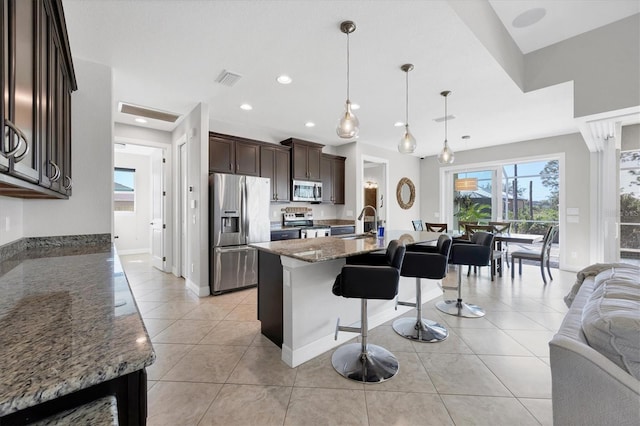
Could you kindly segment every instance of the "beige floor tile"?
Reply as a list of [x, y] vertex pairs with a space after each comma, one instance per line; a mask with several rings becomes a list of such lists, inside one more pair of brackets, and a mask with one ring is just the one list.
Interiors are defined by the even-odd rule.
[[351, 380], [347, 379], [336, 372], [331, 363], [331, 358], [334, 351], [329, 351], [298, 366], [294, 386], [299, 387], [314, 387], [344, 389], [353, 389], [364, 390], [364, 384]]
[[257, 321], [257, 305], [246, 305], [238, 304], [224, 319], [228, 321]]
[[200, 425], [243, 426], [267, 426], [271, 425], [279, 426], [283, 424], [292, 389], [289, 387], [246, 385], [225, 384], [221, 390], [200, 423]]
[[172, 324], [153, 338], [151, 341], [161, 343], [171, 343], [194, 344], [199, 342], [217, 325], [219, 321], [184, 320], [177, 320]]
[[[410, 340], [403, 337], [396, 333], [390, 325], [382, 325], [368, 331], [368, 342], [382, 347], [392, 352], [399, 351], [407, 352], [408, 351], [413, 351], [413, 347]], [[415, 317], [415, 312], [413, 312], [412, 317]]]
[[443, 394], [477, 395], [500, 396], [512, 396], [509, 391], [476, 355], [450, 354], [422, 353], [419, 356], [438, 393]]
[[539, 425], [536, 420], [516, 398], [492, 397], [469, 396], [457, 395], [441, 395], [442, 398], [453, 420], [457, 426], [470, 425], [484, 425], [501, 426], [524, 425]]
[[368, 419], [364, 391], [310, 388], [293, 388], [284, 424], [286, 426], [298, 425], [302, 426], [343, 425], [368, 425]]
[[254, 338], [254, 339], [251, 344], [251, 346], [264, 346], [276, 348], [280, 348], [277, 345], [268, 338], [261, 333], [259, 331]]
[[135, 299], [142, 301], [159, 301], [163, 302], [176, 301], [192, 301], [197, 302], [197, 297], [190, 291], [186, 289], [180, 289], [166, 288], [153, 291], [145, 294], [139, 297], [137, 295]]
[[238, 291], [226, 293], [214, 296], [210, 296], [202, 299], [204, 303], [219, 304], [229, 305], [228, 304], [236, 305], [243, 301], [247, 296], [247, 289], [242, 291]]
[[167, 302], [162, 304], [156, 308], [148, 312], [143, 314], [143, 318], [168, 319], [180, 319], [197, 307], [197, 304], [192, 303], [188, 302], [177, 302], [173, 301], [171, 302]]
[[549, 357], [549, 341], [551, 340], [555, 333], [549, 330], [505, 330], [506, 333], [538, 357]]
[[537, 323], [526, 316], [518, 312], [508, 311], [497, 312], [487, 310], [485, 318], [502, 330], [546, 330], [543, 326]]
[[162, 378], [162, 380], [173, 381], [205, 382], [210, 383], [224, 383], [238, 363], [245, 349], [244, 347], [230, 346], [202, 345], [197, 345], [179, 361]]
[[201, 320], [222, 320], [237, 306], [234, 304], [221, 304], [203, 303], [196, 307], [184, 316], [184, 319]]
[[146, 318], [142, 321], [144, 321], [145, 326], [150, 337], [152, 338], [164, 330], [177, 320], [165, 319], [156, 319]]
[[247, 290], [243, 293], [247, 295], [246, 296], [239, 304], [244, 304], [257, 305], [257, 288], [253, 288], [248, 290]]
[[527, 312], [523, 312], [523, 316], [524, 315], [530, 318], [534, 321], [542, 325], [549, 330], [553, 331], [554, 333], [558, 331], [563, 320], [564, 320], [565, 314], [557, 312], [547, 312], [539, 313]]
[[553, 426], [553, 422], [552, 399], [539, 399], [519, 398], [519, 400], [538, 421], [544, 426]]
[[159, 382], [157, 381], [148, 380], [147, 383], [147, 391], [148, 391], [157, 383]]
[[551, 380], [550, 367], [536, 357], [497, 356], [481, 355], [480, 358], [488, 367], [516, 397], [535, 398], [551, 398]]
[[[455, 316], [454, 315], [442, 314], [438, 322], [447, 328], [453, 328], [457, 329], [462, 328], [467, 329], [483, 329], [485, 328], [496, 329], [497, 327], [486, 319], [481, 317], [479, 318], [467, 318]], [[435, 317], [430, 319], [435, 320]]]
[[147, 425], [163, 425], [172, 426], [179, 425], [183, 426], [192, 425], [197, 425], [221, 388], [221, 384], [173, 382], [159, 382], [148, 392], [148, 410]]
[[155, 309], [164, 304], [164, 302], [144, 302], [136, 300], [136, 306], [137, 304], [139, 310], [143, 317], [145, 317], [145, 314]]
[[443, 341], [431, 343], [429, 342], [412, 342], [412, 345], [415, 351], [419, 353], [423, 352], [440, 353], [445, 353], [472, 354], [472, 351], [466, 343], [458, 336], [453, 328], [448, 328], [449, 334], [447, 338]]
[[260, 322], [256, 321], [220, 321], [201, 341], [200, 343], [205, 344], [243, 346], [249, 346], [260, 331]]
[[393, 352], [398, 360], [399, 366], [399, 370], [396, 376], [381, 383], [375, 384], [375, 386], [368, 386], [364, 389], [373, 391], [375, 390], [409, 392], [413, 392], [436, 393], [436, 390], [420, 359], [416, 353], [412, 352]]
[[525, 356], [532, 356], [533, 354], [528, 350], [503, 331], [498, 329], [459, 329], [455, 331], [472, 350], [476, 354], [506, 355]]
[[[293, 386], [296, 374], [296, 369], [288, 366], [281, 360], [281, 350], [268, 347], [254, 346], [250, 346], [246, 351], [229, 377], [227, 383], [264, 385], [287, 386]], [[229, 348], [232, 346], [227, 346], [224, 348]]]
[[154, 343], [153, 347], [156, 354], [156, 360], [151, 366], [147, 367], [148, 380], [159, 380], [181, 359], [194, 347], [192, 345], [174, 344], [164, 344]]
[[439, 396], [419, 393], [396, 392], [376, 391], [374, 386], [367, 386], [365, 393], [369, 422], [369, 426], [400, 426], [431, 425], [437, 426], [454, 424], [444, 404]]

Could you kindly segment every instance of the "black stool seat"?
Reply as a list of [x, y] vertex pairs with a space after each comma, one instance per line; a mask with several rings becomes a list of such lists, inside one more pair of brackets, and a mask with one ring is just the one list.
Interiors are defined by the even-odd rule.
[[339, 331], [357, 332], [361, 334], [362, 340], [361, 344], [354, 343], [341, 346], [332, 354], [332, 364], [335, 370], [344, 377], [360, 382], [375, 383], [384, 381], [396, 375], [399, 368], [398, 360], [391, 352], [377, 345], [368, 344], [367, 299], [379, 299], [392, 300], [397, 294], [400, 271], [405, 253], [404, 243], [394, 240], [389, 243], [385, 255], [373, 255], [370, 260], [373, 264], [366, 265], [366, 255], [358, 256], [360, 264], [346, 264], [336, 278], [332, 290], [335, 295], [350, 298], [361, 298], [361, 327], [340, 326], [340, 320], [337, 321], [335, 336], [336, 340]]
[[400, 318], [395, 321], [392, 326], [395, 331], [402, 336], [409, 339], [424, 342], [439, 342], [445, 340], [449, 333], [445, 327], [434, 321], [422, 318], [421, 282], [421, 278], [440, 280], [446, 276], [448, 267], [448, 261], [452, 240], [448, 235], [442, 234], [439, 238], [436, 246], [414, 245], [408, 247], [401, 269], [401, 277], [416, 277], [416, 303], [397, 301], [398, 305], [416, 307], [416, 318]]

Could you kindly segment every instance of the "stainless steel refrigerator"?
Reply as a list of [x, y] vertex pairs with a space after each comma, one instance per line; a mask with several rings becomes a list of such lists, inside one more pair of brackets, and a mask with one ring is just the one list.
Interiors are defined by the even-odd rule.
[[215, 295], [224, 292], [255, 285], [258, 281], [258, 251], [246, 244], [270, 241], [270, 223], [269, 218], [270, 196], [270, 178], [214, 173], [209, 175], [210, 223], [210, 292]]

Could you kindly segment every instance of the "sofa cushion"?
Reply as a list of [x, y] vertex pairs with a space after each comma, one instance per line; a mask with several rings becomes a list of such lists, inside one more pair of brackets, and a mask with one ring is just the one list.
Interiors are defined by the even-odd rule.
[[582, 316], [582, 328], [589, 345], [640, 380], [640, 277], [625, 270], [618, 272], [611, 270], [600, 273], [596, 278], [593, 292], [589, 297], [583, 309]]

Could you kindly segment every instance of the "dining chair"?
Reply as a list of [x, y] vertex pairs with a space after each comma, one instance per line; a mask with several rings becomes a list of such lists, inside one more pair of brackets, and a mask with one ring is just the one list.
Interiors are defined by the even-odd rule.
[[[495, 233], [509, 233], [511, 226], [511, 222], [491, 221], [487, 223], [495, 228]], [[503, 242], [505, 243], [500, 243], [500, 246], [503, 252], [503, 257], [505, 260], [507, 267], [510, 267], [509, 260], [509, 247], [507, 242]]]
[[546, 265], [550, 280], [553, 280], [550, 269], [550, 252], [553, 241], [558, 231], [558, 225], [552, 225], [547, 230], [543, 239], [541, 250], [526, 250], [526, 249], [515, 251], [511, 253], [511, 261], [512, 265], [511, 272], [511, 277], [513, 280], [515, 267], [513, 263], [516, 258], [519, 263], [519, 275], [522, 275], [522, 259], [530, 260], [540, 262], [540, 270], [544, 284], [548, 284], [545, 275], [544, 268]]
[[448, 231], [448, 227], [447, 223], [431, 223], [425, 222], [424, 225], [426, 231], [435, 232], [446, 232]]
[[469, 235], [467, 229], [467, 225], [477, 225], [479, 221], [459, 221], [458, 224], [458, 228], [463, 234], [460, 238], [469, 240]]
[[414, 231], [423, 231], [424, 229], [422, 220], [412, 220], [413, 228], [414, 226]]
[[[491, 281], [494, 281], [495, 276], [497, 271], [499, 277], [502, 277], [502, 251], [495, 248], [495, 241], [494, 246], [491, 255]], [[496, 233], [496, 228], [492, 225], [475, 225], [469, 224], [465, 226], [470, 240], [473, 236], [476, 232], [484, 232], [494, 234]], [[467, 276], [470, 276], [471, 266], [469, 266]], [[474, 274], [477, 270], [477, 266], [474, 266]]]

